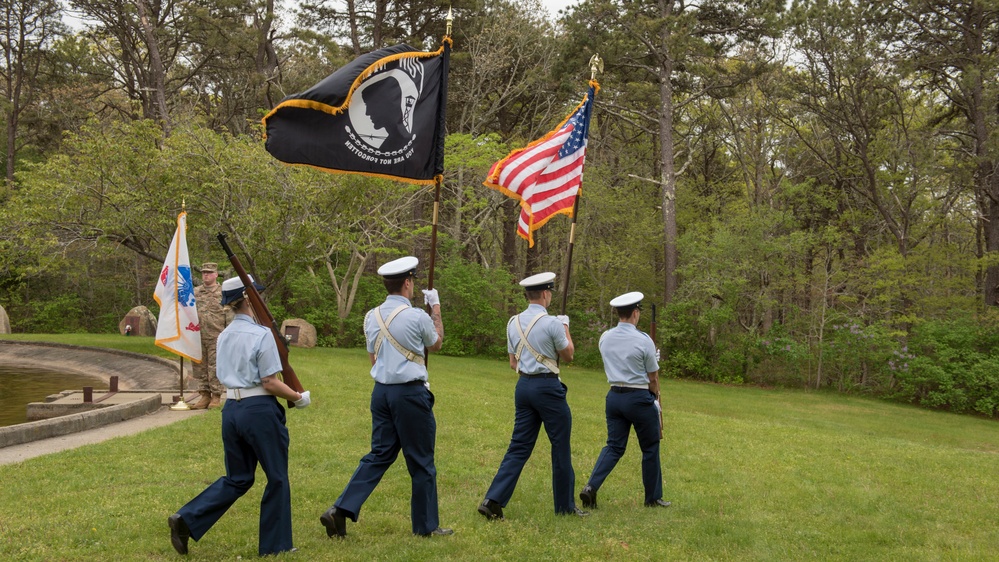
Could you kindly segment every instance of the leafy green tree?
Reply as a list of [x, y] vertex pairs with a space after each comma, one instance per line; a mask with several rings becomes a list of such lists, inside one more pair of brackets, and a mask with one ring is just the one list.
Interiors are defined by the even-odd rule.
[[[870, 264], [884, 247], [871, 241], [887, 233], [902, 261], [949, 215], [959, 192], [941, 187], [937, 173], [940, 150], [931, 123], [928, 99], [912, 94], [908, 83], [883, 56], [885, 36], [891, 34], [890, 16], [872, 7], [824, 1], [795, 5], [791, 38], [803, 58], [800, 72], [791, 72], [789, 85], [794, 99], [781, 119], [796, 132], [799, 141], [812, 152], [824, 170], [821, 175], [842, 194], [841, 204], [854, 236], [853, 265]], [[911, 321], [912, 292], [900, 283], [887, 301], [869, 302], [903, 328]], [[861, 294], [874, 297], [875, 293], [860, 290]], [[876, 291], [879, 296], [886, 297], [888, 293]]]
[[993, 256], [999, 249], [999, 176], [995, 172], [999, 162], [999, 148], [993, 131], [999, 118], [999, 87], [994, 78], [999, 70], [999, 7], [992, 1], [970, 0], [937, 1], [911, 0], [895, 0], [888, 5], [901, 19], [900, 31], [891, 43], [885, 43], [902, 61], [910, 61], [918, 73], [918, 84], [942, 96], [941, 103], [935, 104], [938, 121], [952, 126], [951, 136], [961, 142], [963, 149], [957, 154], [972, 170], [975, 202], [978, 208], [978, 226], [984, 239], [983, 258], [985, 273], [981, 288], [985, 306], [999, 306], [999, 264]]
[[677, 165], [677, 154], [686, 159], [690, 152], [683, 153], [683, 147], [697, 138], [677, 135], [676, 119], [686, 103], [712, 92], [721, 91], [732, 83], [732, 77], [718, 71], [719, 65], [738, 45], [748, 42], [766, 45], [772, 17], [781, 11], [781, 4], [760, 0], [733, 3], [711, 2], [700, 3], [603, 0], [588, 0], [563, 20], [575, 39], [570, 48], [576, 53], [600, 53], [607, 62], [607, 68], [622, 86], [606, 93], [602, 107], [616, 118], [628, 121], [634, 130], [656, 140], [658, 148], [652, 169], [641, 171], [659, 183], [663, 231], [664, 273], [664, 296], [668, 303], [677, 292], [678, 236], [676, 201], [677, 179], [688, 163], [683, 160]]
[[[309, 239], [303, 230], [315, 188], [316, 172], [287, 168], [272, 160], [258, 141], [221, 134], [196, 126], [177, 128], [169, 138], [151, 121], [101, 123], [95, 120], [67, 139], [66, 151], [23, 173], [24, 188], [4, 209], [11, 228], [6, 241], [39, 256], [66, 254], [82, 247], [107, 252], [124, 250], [141, 259], [135, 267], [135, 304], [147, 302], [173, 232], [178, 211], [186, 207], [189, 217], [188, 241], [193, 261], [225, 261], [214, 235], [219, 231], [229, 233], [233, 247], [239, 251], [245, 266], [267, 284], [278, 285]], [[46, 261], [38, 261], [37, 267], [46, 267]]]
[[24, 144], [24, 134], [20, 127], [24, 113], [35, 105], [41, 97], [39, 92], [45, 51], [65, 29], [60, 20], [59, 3], [53, 0], [19, 0], [0, 3], [0, 41], [3, 57], [0, 61], [0, 94], [4, 100], [5, 146], [5, 167], [6, 191], [13, 188], [18, 149]]
[[[450, 6], [434, 2], [420, 1], [401, 2], [390, 0], [348, 0], [342, 3], [329, 0], [311, 0], [300, 3], [298, 21], [304, 27], [327, 30], [329, 35], [348, 39], [355, 58], [365, 52], [401, 42], [405, 42], [419, 48], [437, 44], [445, 31], [444, 20]], [[463, 6], [455, 3], [454, 7], [460, 15]]]

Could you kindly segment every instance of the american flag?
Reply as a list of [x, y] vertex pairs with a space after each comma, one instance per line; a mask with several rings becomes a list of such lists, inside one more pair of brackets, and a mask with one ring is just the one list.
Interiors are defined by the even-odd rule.
[[523, 148], [514, 151], [493, 165], [484, 184], [518, 200], [522, 208], [517, 231], [518, 235], [528, 240], [530, 247], [534, 245], [533, 233], [555, 215], [562, 214], [572, 215], [575, 198], [580, 193], [591, 112], [595, 89], [592, 85], [587, 95], [575, 110], [554, 130]]

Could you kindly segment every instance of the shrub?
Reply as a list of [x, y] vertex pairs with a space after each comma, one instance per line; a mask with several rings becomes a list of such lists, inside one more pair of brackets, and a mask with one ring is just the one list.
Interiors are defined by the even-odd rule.
[[23, 321], [24, 331], [36, 333], [72, 333], [81, 331], [80, 320], [83, 309], [82, 299], [76, 295], [59, 295], [46, 300], [37, 300], [28, 303], [29, 316]]
[[934, 321], [925, 323], [913, 330], [909, 343], [907, 361], [894, 370], [895, 387], [890, 396], [896, 399], [934, 408], [945, 409], [958, 413], [976, 413], [992, 417], [999, 415], [999, 350], [996, 346], [996, 331], [991, 322], [968, 318], [949, 321]]
[[893, 373], [904, 366], [908, 353], [903, 343], [899, 342], [898, 334], [881, 325], [864, 325], [858, 321], [846, 319], [832, 324], [826, 329], [822, 343], [822, 377], [824, 385], [836, 385], [839, 391], [860, 391], [876, 394], [883, 394], [890, 387]]
[[506, 326], [509, 316], [504, 312], [524, 301], [509, 273], [499, 269], [490, 269], [452, 257], [443, 267], [438, 267], [439, 282], [435, 284], [439, 290], [442, 303], [442, 313], [445, 331], [444, 345], [441, 352], [448, 355], [506, 357]]

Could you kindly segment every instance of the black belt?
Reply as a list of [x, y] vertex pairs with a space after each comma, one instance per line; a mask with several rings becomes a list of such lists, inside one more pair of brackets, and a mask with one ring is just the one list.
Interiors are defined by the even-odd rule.
[[623, 393], [642, 391], [648, 392], [648, 389], [642, 388], [623, 387], [617, 386], [611, 386], [610, 389], [612, 392]]
[[412, 380], [401, 384], [405, 386], [417, 386], [417, 385], [421, 386], [425, 385], [426, 381], [422, 380]]
[[546, 372], [531, 374], [519, 371], [520, 376], [528, 378], [558, 378], [559, 375], [551, 372]]

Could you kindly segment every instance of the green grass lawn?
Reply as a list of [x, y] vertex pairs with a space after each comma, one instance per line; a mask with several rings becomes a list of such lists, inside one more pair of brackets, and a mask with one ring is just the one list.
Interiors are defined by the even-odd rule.
[[[430, 373], [438, 427], [437, 460], [441, 523], [456, 530], [455, 536], [426, 539], [410, 535], [408, 474], [401, 456], [364, 506], [346, 541], [329, 541], [317, 518], [337, 498], [370, 442], [368, 359], [364, 350], [294, 349], [290, 360], [314, 399], [310, 409], [289, 412], [295, 543], [300, 552], [279, 557], [298, 560], [916, 560], [995, 560], [999, 549], [999, 423], [840, 395], [667, 381], [663, 387], [666, 429], [662, 455], [668, 509], [644, 509], [640, 478], [640, 455], [633, 435], [624, 458], [599, 492], [599, 507], [586, 519], [553, 516], [549, 445], [542, 435], [501, 522], [488, 522], [475, 512], [504, 454], [512, 429], [515, 376], [505, 360], [430, 357]], [[0, 560], [180, 560], [169, 544], [166, 517], [224, 473], [218, 411], [143, 433], [0, 467]], [[569, 366], [562, 371], [573, 416], [573, 451], [577, 493], [586, 481], [606, 437], [603, 410], [606, 383], [602, 372]], [[256, 557], [259, 502], [265, 479], [261, 471], [257, 483], [199, 543], [191, 542], [190, 560], [227, 560]], [[78, 335], [44, 339], [159, 354], [149, 338]]]

